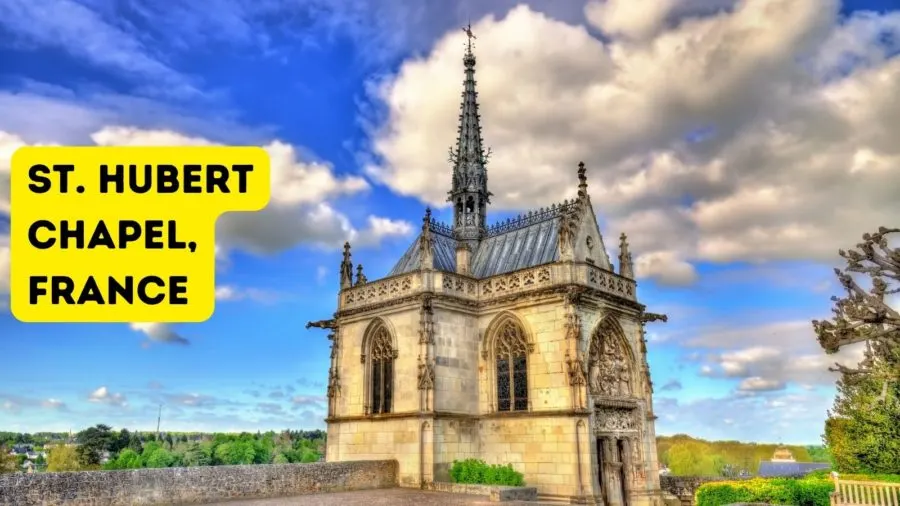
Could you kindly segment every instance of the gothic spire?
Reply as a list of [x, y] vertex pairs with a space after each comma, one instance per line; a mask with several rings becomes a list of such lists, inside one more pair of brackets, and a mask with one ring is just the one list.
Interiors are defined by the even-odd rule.
[[468, 44], [463, 59], [465, 75], [459, 119], [457, 146], [450, 149], [450, 160], [453, 165], [452, 187], [448, 199], [455, 204], [454, 229], [457, 239], [471, 242], [480, 240], [485, 234], [486, 210], [490, 195], [487, 189], [487, 180], [486, 165], [489, 154], [484, 151], [477, 100], [476, 83], [474, 76], [476, 60], [472, 42], [475, 38], [470, 25], [463, 29], [468, 37]]
[[619, 260], [619, 274], [625, 278], [634, 279], [633, 265], [631, 253], [630, 252], [626, 234], [622, 233], [620, 237]]
[[340, 270], [341, 278], [340, 283], [341, 289], [350, 288], [353, 284], [353, 266], [351, 260], [350, 243], [345, 241], [343, 257]]

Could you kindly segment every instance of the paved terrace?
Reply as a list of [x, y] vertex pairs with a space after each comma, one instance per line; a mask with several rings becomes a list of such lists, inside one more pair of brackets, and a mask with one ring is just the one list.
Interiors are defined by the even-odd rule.
[[554, 504], [535, 501], [513, 501], [491, 502], [488, 497], [475, 495], [440, 492], [424, 491], [418, 489], [392, 488], [384, 489], [304, 495], [289, 498], [242, 500], [213, 503], [213, 506], [433, 506], [473, 506], [477, 505], [530, 506]]

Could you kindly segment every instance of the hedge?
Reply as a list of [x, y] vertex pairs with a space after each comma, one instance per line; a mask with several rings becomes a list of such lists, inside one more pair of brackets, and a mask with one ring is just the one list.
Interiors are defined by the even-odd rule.
[[[705, 483], [698, 488], [695, 498], [695, 506], [721, 506], [736, 503], [765, 503], [798, 506], [830, 506], [830, 495], [834, 490], [834, 484], [830, 477], [830, 470], [826, 473], [817, 471], [804, 478], [777, 478], [769, 479], [759, 478], [737, 481], [724, 481]], [[839, 480], [860, 481], [900, 482], [900, 475], [871, 475], [839, 474]]]
[[695, 501], [696, 506], [721, 506], [736, 503], [763, 503], [798, 506], [830, 506], [830, 495], [834, 490], [834, 484], [830, 480], [818, 479], [801, 479], [781, 478], [769, 479], [755, 478], [749, 480], [708, 483], [702, 485], [697, 489]]
[[494, 485], [517, 486], [523, 486], [524, 482], [523, 475], [513, 469], [511, 465], [488, 465], [484, 461], [477, 459], [467, 459], [462, 461], [454, 460], [450, 470], [451, 480], [455, 483]]

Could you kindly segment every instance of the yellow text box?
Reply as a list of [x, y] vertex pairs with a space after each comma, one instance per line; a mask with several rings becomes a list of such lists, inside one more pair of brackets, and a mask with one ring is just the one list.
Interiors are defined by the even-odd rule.
[[266, 206], [270, 197], [270, 159], [261, 147], [22, 147], [13, 154], [11, 169], [11, 307], [14, 317], [25, 322], [202, 322], [212, 315], [215, 305], [215, 222], [222, 213], [232, 211], [258, 211]]

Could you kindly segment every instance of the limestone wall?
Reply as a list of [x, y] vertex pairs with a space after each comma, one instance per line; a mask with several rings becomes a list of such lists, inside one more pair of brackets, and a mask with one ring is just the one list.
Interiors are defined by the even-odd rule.
[[[489, 464], [510, 464], [525, 477], [526, 485], [536, 487], [541, 496], [580, 496], [578, 469], [578, 444], [576, 440], [576, 428], [577, 420], [573, 418], [548, 416], [543, 418], [535, 412], [532, 417], [501, 417], [482, 420], [480, 435], [481, 458]], [[586, 490], [590, 479], [590, 448], [582, 432], [581, 452], [582, 468], [582, 485]]]
[[[397, 351], [397, 356], [393, 364], [393, 389], [392, 412], [411, 412], [419, 409], [418, 392], [415, 387], [417, 383], [419, 346], [418, 341], [419, 313], [417, 304], [411, 304], [404, 307], [393, 308], [390, 312], [381, 313], [380, 318], [389, 329], [394, 338]], [[361, 363], [363, 339], [369, 326], [373, 324], [376, 318], [368, 317], [342, 323], [341, 334], [341, 348], [338, 360], [340, 375], [342, 379], [341, 392], [337, 402], [336, 416], [356, 416], [365, 414], [366, 385], [365, 364]]]
[[456, 310], [436, 305], [433, 316], [435, 343], [434, 347], [435, 373], [434, 410], [444, 412], [477, 414], [478, 406], [478, 390], [479, 346], [477, 320], [475, 316]]
[[[534, 345], [534, 352], [527, 355], [529, 405], [531, 411], [567, 409], [572, 408], [571, 391], [565, 373], [565, 311], [559, 298], [552, 296], [543, 302], [539, 301], [526, 304], [512, 304], [500, 307], [494, 312], [481, 315], [478, 322], [480, 334], [486, 333], [494, 319], [505, 314], [513, 314], [523, 325], [531, 343]], [[480, 376], [479, 409], [481, 413], [496, 413], [497, 399], [495, 370], [496, 364], [492, 356], [485, 360], [481, 354], [483, 346], [479, 345]]]
[[[381, 418], [379, 419], [365, 419], [343, 422], [333, 422], [329, 424], [328, 451], [327, 458], [331, 461], [394, 460], [398, 462], [397, 478], [400, 485], [411, 486], [419, 483], [421, 453], [426, 453], [426, 448], [420, 448], [419, 441], [420, 421], [413, 418]], [[332, 438], [333, 431], [339, 434], [337, 438]]]
[[397, 464], [394, 460], [357, 462], [201, 467], [27, 474], [0, 474], [0, 506], [93, 506], [197, 504], [235, 499], [286, 497], [321, 492], [331, 492], [392, 487], [397, 484]]

